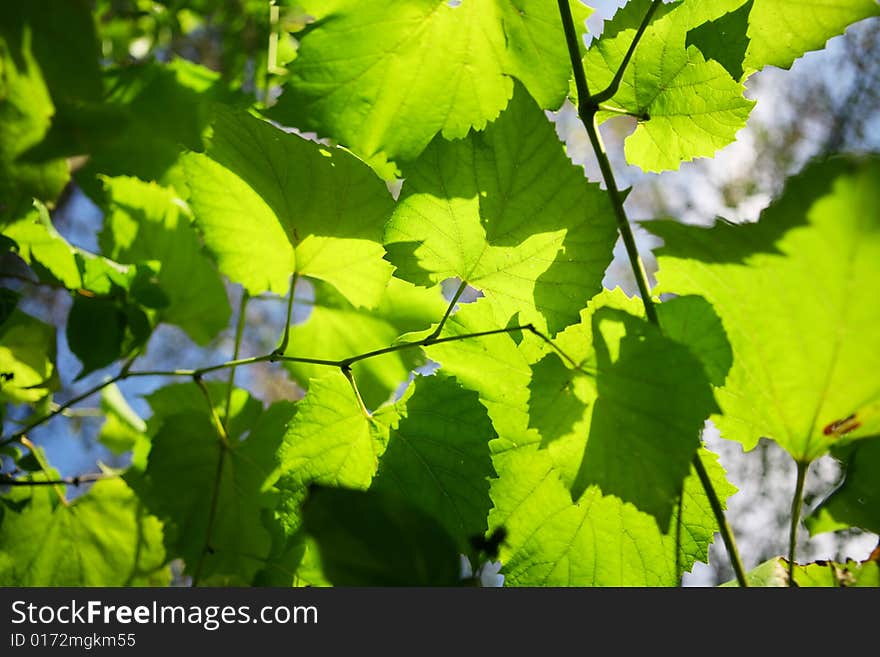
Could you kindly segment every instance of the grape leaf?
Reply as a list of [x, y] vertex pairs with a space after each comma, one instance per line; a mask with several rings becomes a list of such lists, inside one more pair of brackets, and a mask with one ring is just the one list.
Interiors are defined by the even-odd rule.
[[59, 284], [71, 290], [86, 290], [94, 295], [107, 296], [130, 287], [138, 273], [137, 268], [123, 265], [70, 244], [55, 230], [45, 204], [37, 203], [27, 214], [4, 228], [5, 235], [17, 242], [19, 255], [29, 264], [42, 281]]
[[344, 586], [452, 586], [459, 583], [459, 553], [455, 543], [438, 522], [402, 496], [386, 491], [366, 491], [313, 487], [303, 507], [305, 528], [318, 544], [323, 572], [333, 584]]
[[310, 483], [349, 488], [368, 488], [376, 470], [379, 456], [387, 443], [387, 426], [373, 417], [367, 417], [360, 408], [350, 384], [339, 371], [332, 371], [320, 378], [311, 380], [308, 395], [299, 402], [297, 413], [286, 432], [280, 453], [281, 471], [295, 487], [303, 491]]
[[855, 441], [851, 444], [837, 448], [832, 452], [845, 463], [845, 477], [842, 483], [805, 519], [805, 523], [812, 535], [824, 532], [856, 527], [875, 533], [880, 533], [880, 482], [876, 474], [880, 468], [880, 437]]
[[78, 151], [89, 153], [89, 160], [76, 176], [83, 189], [95, 199], [101, 199], [103, 190], [96, 176], [102, 174], [113, 176], [131, 176], [173, 187], [182, 196], [186, 194], [186, 179], [179, 163], [183, 149], [203, 150], [205, 134], [212, 119], [214, 102], [236, 106], [243, 104], [238, 94], [231, 92], [219, 74], [199, 65], [178, 58], [169, 63], [143, 62], [107, 70], [104, 74], [105, 104], [91, 115], [81, 117], [82, 126], [76, 134], [64, 133], [58, 141], [79, 143]]
[[257, 419], [247, 439], [222, 441], [207, 412], [186, 412], [168, 416], [153, 437], [145, 478], [149, 488], [146, 498], [151, 508], [166, 524], [166, 542], [184, 559], [188, 572], [196, 576], [227, 576], [233, 582], [249, 584], [270, 548], [270, 535], [262, 521], [262, 511], [273, 508], [278, 496], [270, 489], [277, 476], [277, 452], [290, 412], [275, 413], [269, 409]]
[[293, 272], [325, 281], [337, 288], [353, 305], [371, 307], [377, 304], [391, 274], [391, 267], [382, 258], [381, 231], [394, 203], [386, 188], [367, 166], [342, 149], [326, 148], [295, 135], [285, 133], [266, 122], [245, 114], [219, 113], [207, 153], [189, 153], [183, 160], [191, 192], [190, 202], [209, 251], [215, 255], [221, 270], [253, 294], [269, 291], [286, 294]]
[[[295, 356], [307, 355], [312, 358], [338, 360], [392, 345], [404, 333], [425, 329], [442, 317], [446, 305], [437, 287], [423, 290], [397, 278], [391, 278], [376, 307], [369, 310], [356, 308], [328, 285], [315, 284], [315, 301], [308, 319], [305, 323], [291, 326], [287, 355]], [[424, 364], [424, 353], [414, 348], [390, 353], [354, 363], [352, 370], [365, 404], [371, 409], [388, 400], [390, 396], [407, 378], [412, 370]], [[317, 378], [325, 373], [326, 367], [306, 363], [286, 362], [285, 366], [300, 385], [307, 388], [310, 378]]]
[[491, 504], [489, 497], [489, 479], [494, 475], [488, 444], [495, 435], [485, 411], [474, 392], [465, 390], [452, 379], [439, 376], [417, 377], [404, 397], [396, 405], [399, 415], [391, 426], [387, 447], [381, 457], [378, 470], [370, 490], [395, 492], [437, 520], [459, 547], [459, 552], [469, 551], [469, 539], [474, 536], [482, 536], [487, 530], [487, 517]]
[[[687, 29], [710, 17], [729, 1], [702, 7], [686, 3], [650, 24], [624, 73], [620, 87], [607, 105], [639, 118], [638, 128], [625, 142], [626, 160], [648, 172], [677, 169], [681, 162], [714, 155], [716, 151], [734, 141], [737, 132], [744, 127], [754, 102], [743, 97], [744, 86], [732, 78], [721, 64], [705, 57], [695, 46], [686, 46]], [[609, 85], [635, 35], [635, 29], [615, 29], [612, 21], [609, 38], [600, 38], [584, 57], [585, 70], [592, 89], [603, 90]], [[605, 111], [599, 113], [600, 120], [607, 120], [618, 113]]]
[[699, 442], [698, 437], [706, 418], [717, 408], [704, 367], [687, 347], [661, 334], [659, 330], [641, 318], [605, 305], [599, 296], [582, 315], [582, 322], [569, 328], [559, 336], [558, 343], [575, 362], [564, 362], [553, 352], [535, 364], [531, 383], [530, 423], [542, 436], [542, 444], [551, 448], [562, 477], [571, 490], [572, 498], [576, 501], [591, 483], [598, 485], [605, 494], [613, 494], [654, 516], [664, 530], [668, 524]]
[[774, 439], [797, 460], [807, 463], [825, 453], [839, 438], [833, 424], [856, 414], [855, 421], [862, 423], [850, 436], [865, 436], [880, 433], [880, 413], [870, 412], [880, 397], [880, 384], [872, 373], [880, 370], [880, 333], [863, 329], [880, 323], [880, 309], [872, 294], [880, 283], [880, 270], [875, 266], [880, 258], [880, 197], [876, 183], [880, 165], [876, 161], [860, 162], [835, 160], [813, 164], [789, 182], [780, 199], [765, 210], [757, 224], [735, 226], [720, 222], [710, 229], [653, 221], [650, 228], [667, 243], [659, 252], [659, 292], [699, 293], [710, 301], [721, 318], [735, 355], [726, 385], [715, 393], [722, 412], [715, 420], [723, 435], [751, 449], [762, 435]]
[[569, 162], [546, 116], [519, 87], [506, 111], [482, 132], [472, 132], [467, 139], [451, 142], [437, 138], [414, 164], [406, 168], [402, 194], [385, 232], [385, 243], [398, 277], [423, 285], [457, 277], [484, 292], [502, 326], [519, 312], [520, 321], [534, 322], [554, 333], [577, 320], [577, 313], [587, 299], [600, 290], [605, 268], [610, 264], [616, 234], [610, 202], [599, 186], [585, 181], [581, 170]]
[[707, 59], [712, 59], [721, 64], [734, 80], [741, 80], [744, 74], [743, 65], [749, 43], [747, 33], [749, 16], [755, 0], [749, 0], [737, 8], [714, 20], [708, 21], [687, 32], [686, 46], [695, 45]]
[[70, 349], [80, 360], [83, 366], [78, 378], [112, 363], [123, 355], [124, 343], [126, 339], [127, 317], [121, 308], [111, 299], [89, 297], [76, 295], [67, 320], [67, 339]]
[[35, 402], [47, 396], [57, 385], [57, 373], [55, 367], [56, 345], [56, 336], [55, 327], [45, 323], [15, 308], [7, 319], [0, 326], [0, 401], [16, 403]]
[[747, 71], [758, 70], [768, 65], [789, 68], [794, 61], [808, 51], [822, 49], [830, 38], [843, 32], [851, 24], [868, 17], [880, 15], [880, 7], [875, 0], [825, 0], [818, 2], [811, 0], [790, 0], [786, 2], [776, 2], [772, 0], [756, 0], [749, 16], [748, 37], [750, 41], [745, 57], [744, 67]]
[[[844, 563], [825, 561], [819, 561], [803, 565], [795, 563], [794, 578], [797, 587], [880, 587], [880, 570], [877, 563], [872, 561], [861, 563], [849, 560]], [[785, 558], [776, 557], [761, 564], [747, 574], [749, 585], [753, 587], [789, 587], [789, 562]], [[727, 587], [735, 587], [739, 585], [734, 580], [721, 585]]]
[[[572, 502], [569, 491], [560, 478], [547, 450], [538, 450], [533, 446], [497, 454], [494, 463], [499, 476], [492, 483], [492, 497], [495, 507], [490, 516], [490, 528], [503, 526], [508, 533], [500, 554], [507, 586], [676, 586], [680, 573], [690, 570], [696, 560], [704, 560], [717, 525], [697, 476], [692, 472], [684, 482], [680, 546], [676, 547], [677, 509], [668, 533], [661, 532], [654, 518], [611, 496], [603, 496], [597, 487], [591, 485], [577, 502]], [[713, 456], [703, 452], [701, 456], [722, 500], [733, 492]]]
[[[234, 388], [230, 397], [228, 414], [226, 408], [227, 383], [208, 380], [205, 384], [212, 402], [214, 412], [221, 417], [226, 417], [226, 429], [231, 439], [239, 440], [251, 429], [263, 412], [262, 404], [245, 390], [238, 388]], [[148, 434], [155, 434], [171, 415], [189, 413], [203, 413], [207, 411], [205, 396], [196, 384], [189, 382], [166, 385], [145, 396], [153, 412], [147, 423]]]
[[[486, 408], [499, 439], [496, 443], [511, 447], [541, 440], [536, 431], [528, 429], [528, 388], [532, 373], [529, 364], [509, 334], [500, 333], [480, 337], [434, 344], [426, 348], [430, 358], [441, 363], [440, 372], [455, 377], [462, 386], [478, 393], [480, 401]], [[499, 325], [486, 298], [475, 303], [464, 305], [445, 322], [440, 338], [452, 338], [467, 334], [496, 329]]]
[[[542, 108], [558, 108], [565, 98], [571, 69], [557, 6], [547, 0], [470, 0], [452, 8], [445, 0], [405, 0], [367, 5], [356, 0], [304, 1], [305, 10], [317, 20], [303, 32], [297, 58], [291, 65], [292, 75], [278, 104], [268, 113], [274, 120], [334, 138], [390, 176], [395, 170], [386, 160], [414, 160], [439, 131], [446, 140], [464, 137], [471, 128], [481, 129], [504, 109], [512, 94], [512, 77], [520, 80]], [[582, 33], [589, 10], [576, 0], [570, 2], [577, 26]]]
[[156, 518], [147, 514], [141, 502], [121, 480], [99, 481], [85, 494], [66, 505], [60, 503], [52, 486], [23, 487], [8, 494], [4, 499], [13, 501], [28, 498], [29, 502], [19, 513], [0, 505], [0, 586], [164, 586], [170, 582], [170, 573], [164, 566], [166, 557], [162, 542], [162, 526]]
[[109, 211], [104, 220], [104, 228], [99, 237], [102, 251], [116, 261], [131, 264], [152, 260], [161, 262], [156, 282], [169, 298], [169, 304], [160, 311], [158, 319], [180, 326], [198, 343], [205, 344], [226, 327], [231, 312], [223, 284], [216, 269], [202, 252], [198, 237], [182, 204], [171, 191], [133, 178], [103, 178], [108, 200]]
[[55, 109], [34, 50], [33, 36], [27, 18], [27, 3], [5, 2], [0, 7], [0, 225], [17, 217], [22, 207], [35, 197], [48, 202], [54, 201], [61, 192], [69, 177], [67, 163], [62, 159], [38, 163], [20, 161], [21, 156], [40, 141], [48, 131]]

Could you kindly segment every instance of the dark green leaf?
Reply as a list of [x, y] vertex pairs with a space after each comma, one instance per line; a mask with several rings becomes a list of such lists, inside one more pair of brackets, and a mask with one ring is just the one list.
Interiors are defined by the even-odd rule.
[[385, 491], [359, 491], [315, 486], [311, 489], [303, 508], [304, 526], [318, 544], [323, 571], [333, 584], [343, 586], [453, 586], [459, 583], [459, 551], [456, 543], [436, 520], [398, 495]]

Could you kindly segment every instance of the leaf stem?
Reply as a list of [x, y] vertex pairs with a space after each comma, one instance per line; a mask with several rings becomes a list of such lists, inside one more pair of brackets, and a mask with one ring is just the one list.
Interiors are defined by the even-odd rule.
[[[43, 473], [47, 478], [47, 480], [50, 479], [50, 473], [48, 464], [40, 453], [36, 445], [26, 437], [22, 436], [21, 439], [21, 443], [28, 448], [34, 457]], [[61, 502], [65, 506], [69, 506], [69, 503], [63, 491], [57, 483], [51, 483], [52, 487]]]
[[794, 577], [794, 571], [797, 542], [797, 535], [803, 503], [803, 494], [806, 476], [809, 466], [809, 462], [797, 461], [797, 469], [795, 490], [791, 507], [791, 521], [789, 541], [789, 587], [797, 586]]
[[429, 339], [433, 339], [440, 335], [441, 331], [452, 312], [460, 297], [468, 285], [467, 281], [462, 280], [459, 286], [453, 296], [443, 316], [434, 331], [430, 334]]
[[591, 101], [596, 104], [606, 101], [613, 97], [619, 88], [626, 69], [644, 33], [649, 25], [654, 14], [662, 3], [662, 0], [653, 0], [638, 28], [636, 33], [615, 74], [608, 86], [603, 90], [592, 96]]
[[[613, 207], [617, 224], [645, 309], [648, 320], [660, 329], [660, 323], [649, 287], [647, 274], [637, 249], [635, 240], [606, 150], [599, 133], [595, 117], [598, 106], [597, 98], [605, 100], [602, 96], [609, 91], [610, 87], [595, 97], [590, 97], [584, 69], [577, 46], [577, 34], [567, 0], [557, 0], [567, 43], [576, 87], [578, 92], [578, 114], [585, 127], [598, 162], [607, 191]], [[733, 568], [740, 586], [747, 588], [748, 584], [732, 532], [724, 514], [724, 510], [699, 454], [695, 452], [692, 463], [700, 479], [714, 513]], [[659, 2], [655, 0], [643, 20], [631, 46], [614, 77], [621, 79], [638, 42]]]
[[198, 587], [206, 556], [213, 551], [210, 543], [216, 516], [221, 481], [226, 454], [230, 447], [230, 442], [228, 434], [216, 411], [208, 389], [200, 375], [194, 375], [193, 379], [205, 398], [210, 410], [211, 417], [219, 439], [218, 443], [220, 451], [218, 457], [217, 467], [213, 484], [206, 529], [205, 542], [193, 574], [192, 587]]
[[298, 275], [295, 271], [291, 278], [290, 288], [287, 301], [286, 318], [284, 329], [280, 343], [274, 352], [280, 356], [284, 354], [288, 346], [290, 330], [295, 293], [295, 287], [298, 280]]
[[371, 418], [371, 414], [367, 408], [364, 402], [352, 372], [351, 367], [346, 365], [340, 368], [344, 376], [348, 380], [353, 391], [361, 411], [367, 419]]
[[[249, 299], [249, 295], [247, 290], [243, 290], [240, 302], [234, 342], [233, 355], [233, 361], [238, 360], [239, 353], [244, 329], [246, 321], [246, 310]], [[227, 384], [223, 418], [223, 426], [227, 427], [229, 418], [236, 368], [233, 364], [230, 368]]]
[[647, 120], [648, 117], [647, 114], [638, 114], [624, 109], [609, 105], [605, 104], [598, 104], [598, 110], [622, 115], [629, 116], [642, 120]]

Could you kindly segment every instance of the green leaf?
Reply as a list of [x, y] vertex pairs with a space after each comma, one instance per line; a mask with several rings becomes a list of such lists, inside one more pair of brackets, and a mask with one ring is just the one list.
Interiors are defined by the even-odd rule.
[[[149, 433], [154, 435], [170, 416], [188, 413], [204, 413], [208, 410], [204, 394], [195, 383], [188, 382], [167, 385], [147, 395], [146, 399], [154, 413], [147, 423]], [[234, 387], [230, 400], [226, 428], [230, 438], [237, 440], [250, 430], [263, 411], [262, 404], [245, 390]], [[214, 412], [221, 418], [227, 417], [226, 406], [227, 383], [212, 381], [205, 384], [212, 402]]]
[[376, 470], [379, 456], [387, 443], [387, 425], [364, 415], [346, 378], [338, 371], [332, 371], [320, 378], [311, 380], [308, 395], [298, 403], [296, 415], [288, 428], [280, 453], [281, 469], [291, 485], [303, 491], [310, 483], [349, 488], [368, 488]]
[[747, 71], [758, 70], [769, 65], [787, 68], [798, 58], [808, 51], [822, 49], [830, 38], [843, 32], [851, 24], [868, 17], [880, 15], [880, 7], [875, 0], [824, 0], [820, 4], [810, 0], [790, 0], [786, 2], [778, 2], [771, 0], [755, 0], [749, 19], [748, 35], [750, 42], [745, 58], [744, 67]]
[[876, 476], [880, 466], [880, 438], [872, 438], [857, 441], [849, 445], [833, 450], [833, 453], [845, 463], [845, 477], [841, 485], [824, 500], [819, 505], [804, 521], [812, 535], [828, 531], [834, 531], [851, 527], [857, 527], [873, 533], [880, 533], [880, 479]]
[[270, 536], [262, 521], [262, 512], [273, 507], [277, 497], [270, 489], [276, 477], [277, 451], [288, 415], [267, 412], [258, 419], [248, 438], [223, 443], [207, 412], [189, 412], [168, 416], [153, 438], [146, 474], [149, 490], [146, 498], [151, 508], [166, 524], [166, 541], [175, 554], [184, 558], [188, 573], [204, 577], [226, 576], [241, 584], [249, 584], [270, 548]]
[[325, 147], [282, 131], [265, 122], [245, 114], [220, 113], [215, 124], [213, 139], [206, 153], [189, 153], [184, 159], [196, 221], [208, 248], [216, 257], [221, 270], [253, 294], [269, 291], [286, 294], [293, 272], [325, 281], [337, 288], [352, 304], [370, 307], [376, 305], [391, 274], [391, 267], [382, 258], [381, 231], [394, 203], [385, 186], [368, 167], [344, 150]]
[[660, 527], [666, 529], [699, 443], [699, 435], [706, 418], [717, 408], [703, 365], [687, 347], [667, 337], [643, 319], [614, 308], [614, 295], [609, 308], [600, 296], [582, 313], [582, 322], [565, 330], [556, 341], [575, 362], [563, 362], [556, 353], [549, 354], [535, 365], [531, 383], [530, 425], [540, 431], [543, 446], [548, 446], [575, 501], [589, 486], [596, 483], [606, 495], [613, 494], [657, 518]]
[[500, 326], [519, 313], [519, 320], [547, 327], [554, 333], [577, 320], [577, 313], [587, 299], [600, 290], [604, 271], [610, 262], [616, 233], [612, 210], [606, 194], [584, 179], [583, 171], [569, 162], [546, 116], [520, 87], [506, 111], [482, 132], [473, 132], [465, 139], [453, 142], [437, 138], [414, 164], [406, 168], [402, 194], [386, 230], [385, 242], [398, 277], [423, 285], [457, 277], [484, 292]]
[[[877, 562], [871, 561], [861, 563], [849, 560], [844, 563], [825, 561], [819, 561], [805, 565], [795, 564], [794, 579], [797, 587], [880, 587], [880, 569]], [[753, 587], [789, 587], [789, 562], [785, 558], [776, 557], [761, 564], [747, 574], [748, 584]], [[727, 587], [735, 587], [739, 585], [734, 580], [721, 585]]]
[[137, 274], [136, 268], [126, 266], [72, 245], [54, 228], [47, 209], [43, 204], [38, 203], [20, 219], [4, 228], [4, 233], [18, 244], [20, 256], [31, 266], [42, 281], [59, 284], [71, 290], [85, 290], [98, 295], [109, 295], [128, 288]]
[[4, 499], [29, 499], [29, 503], [18, 513], [0, 507], [0, 586], [164, 586], [170, 582], [170, 573], [164, 566], [166, 558], [162, 543], [162, 526], [155, 517], [148, 515], [140, 501], [120, 479], [97, 482], [88, 492], [67, 505], [60, 503], [52, 486], [36, 486], [15, 491]]
[[71, 350], [81, 362], [83, 366], [78, 378], [112, 363], [122, 356], [126, 332], [127, 318], [116, 302], [110, 299], [94, 298], [76, 295], [67, 320], [67, 341]]
[[34, 31], [26, 16], [28, 3], [6, 2], [0, 8], [0, 224], [17, 217], [20, 209], [34, 197], [49, 202], [54, 201], [61, 192], [69, 177], [67, 163], [61, 159], [43, 163], [20, 162], [22, 155], [41, 140], [48, 131], [55, 109], [34, 50]]
[[[718, 387], [724, 384], [733, 362], [733, 353], [721, 320], [710, 303], [700, 296], [687, 295], [673, 298], [657, 305], [656, 310], [664, 335], [686, 347], [699, 359], [712, 385]], [[628, 310], [632, 313], [643, 315], [644, 311], [640, 300], [636, 298], [637, 310]]]
[[159, 319], [180, 326], [199, 344], [205, 344], [226, 327], [231, 311], [222, 281], [214, 266], [202, 252], [198, 237], [183, 204], [170, 190], [132, 178], [103, 178], [108, 200], [109, 211], [104, 220], [104, 228], [99, 238], [103, 253], [119, 262], [134, 264], [153, 260], [161, 262], [156, 281], [170, 302], [159, 314]]
[[[729, 0], [709, 3], [684, 3], [648, 27], [622, 79], [621, 86], [607, 104], [619, 112], [599, 112], [599, 118], [604, 121], [624, 111], [640, 119], [635, 132], [626, 139], [625, 148], [627, 161], [647, 171], [677, 170], [681, 162], [714, 155], [716, 151], [734, 141], [737, 132], [744, 127], [754, 102], [743, 97], [744, 88], [716, 60], [707, 60], [695, 46], [685, 46], [687, 30], [714, 16], [733, 3]], [[635, 35], [635, 27], [630, 26], [631, 18], [628, 12], [622, 15], [626, 29], [617, 28], [612, 21], [609, 31], [611, 38], [600, 38], [583, 59], [590, 87], [599, 90], [606, 88], [614, 76]]]
[[[425, 329], [442, 317], [446, 305], [437, 287], [429, 289], [419, 288], [397, 278], [390, 278], [376, 308], [368, 310], [356, 308], [330, 286], [319, 283], [315, 285], [315, 301], [308, 319], [304, 324], [291, 326], [287, 355], [332, 360], [338, 360], [392, 345], [402, 334]], [[390, 395], [408, 378], [410, 372], [425, 363], [424, 352], [414, 348], [390, 353], [354, 363], [352, 371], [367, 408], [375, 408], [389, 399]], [[326, 374], [326, 367], [304, 363], [288, 362], [284, 365], [300, 385], [307, 387], [310, 379]]]
[[[536, 431], [528, 427], [529, 382], [532, 374], [529, 364], [509, 334], [501, 333], [482, 337], [439, 343], [426, 348], [430, 358], [440, 363], [440, 372], [456, 378], [462, 386], [478, 393], [481, 403], [485, 406], [501, 444], [511, 447], [541, 441]], [[487, 299], [481, 299], [474, 303], [464, 305], [448, 319], [441, 334], [442, 339], [499, 328]]]
[[317, 542], [324, 573], [333, 584], [343, 586], [453, 586], [459, 583], [459, 552], [455, 542], [438, 522], [402, 497], [387, 491], [362, 491], [333, 488], [313, 487], [303, 508], [304, 523], [307, 531]]
[[[553, 461], [548, 450], [537, 450], [542, 437], [529, 424], [529, 389], [532, 374], [528, 359], [541, 359], [541, 352], [528, 358], [525, 338], [518, 348], [511, 334], [497, 334], [438, 344], [425, 348], [431, 358], [441, 363], [439, 374], [454, 375], [461, 385], [477, 392], [491, 419], [499, 438], [491, 442], [494, 465], [499, 478], [492, 481], [491, 496], [495, 507], [491, 512], [489, 530], [502, 526], [509, 532], [501, 556], [508, 585], [621, 585], [676, 584], [675, 565], [679, 563], [679, 572], [688, 571], [696, 560], [706, 561], [717, 523], [699, 480], [692, 470], [684, 482], [680, 549], [676, 562], [677, 508], [667, 533], [661, 533], [654, 518], [613, 497], [605, 497], [593, 486], [574, 504], [562, 471], [576, 472], [583, 456], [585, 433], [578, 447]], [[476, 303], [465, 305], [445, 323], [443, 338], [496, 328], [491, 309], [483, 298]], [[736, 490], [726, 482], [723, 471], [709, 452], [700, 454], [722, 501]], [[698, 331], [712, 325], [697, 313], [698, 305], [688, 300], [681, 307], [694, 318], [693, 328]], [[616, 292], [613, 296], [615, 306], [642, 313], [641, 304]], [[570, 349], [582, 348], [582, 338], [572, 333]], [[590, 500], [596, 501], [595, 517], [585, 515]], [[682, 327], [680, 337], [688, 334], [683, 318], [669, 325]], [[556, 341], [562, 343], [568, 332], [563, 332]], [[677, 311], [672, 307], [670, 317], [675, 317]], [[566, 570], [570, 559], [572, 571]]]
[[218, 73], [184, 60], [178, 59], [168, 63], [144, 62], [107, 70], [104, 74], [105, 104], [93, 117], [84, 117], [89, 120], [77, 135], [66, 135], [67, 140], [75, 139], [82, 143], [79, 150], [90, 154], [88, 162], [77, 174], [77, 180], [90, 195], [100, 200], [102, 191], [95, 175], [132, 176], [174, 187], [178, 194], [185, 195], [186, 179], [179, 163], [183, 149], [203, 150], [205, 134], [213, 117], [213, 105], [218, 102], [241, 105], [241, 99], [231, 91]]
[[[548, 0], [473, 0], [452, 8], [445, 0], [405, 0], [367, 5], [355, 0], [305, 1], [305, 10], [317, 20], [302, 33], [297, 59], [291, 65], [292, 75], [278, 104], [268, 113], [275, 120], [333, 138], [390, 175], [395, 171], [387, 160], [414, 160], [438, 132], [446, 139], [463, 138], [471, 128], [481, 129], [505, 108], [513, 90], [511, 77], [519, 79], [542, 108], [557, 109], [565, 99], [571, 70], [557, 7]], [[570, 3], [580, 32], [590, 11], [575, 0]]]
[[9, 319], [16, 308], [21, 295], [17, 292], [4, 287], [5, 288], [0, 288], [0, 326]]
[[707, 59], [712, 59], [720, 63], [733, 79], [738, 80], [743, 78], [743, 64], [750, 41], [747, 35], [749, 16], [755, 0], [749, 0], [738, 8], [712, 21], [708, 21], [688, 32], [686, 46], [695, 45]]
[[720, 222], [710, 229], [653, 221], [650, 229], [664, 239], [666, 245], [659, 253], [659, 292], [694, 293], [707, 297], [721, 318], [735, 357], [726, 385], [715, 393], [723, 413], [714, 418], [723, 435], [751, 449], [762, 435], [774, 439], [796, 459], [806, 464], [824, 453], [840, 438], [834, 424], [855, 415], [852, 421], [861, 423], [851, 437], [880, 434], [880, 386], [872, 373], [880, 370], [880, 333], [864, 328], [880, 324], [880, 309], [872, 294], [880, 284], [880, 223], [880, 196], [876, 182], [880, 169], [878, 162], [831, 161], [812, 165], [789, 182], [781, 197], [766, 210], [757, 224], [735, 226]]
[[[696, 560], [705, 560], [717, 525], [698, 478], [693, 470], [684, 483], [680, 546], [676, 548], [677, 510], [668, 532], [661, 532], [654, 518], [611, 496], [603, 496], [597, 487], [591, 485], [577, 502], [573, 502], [547, 451], [533, 446], [497, 454], [494, 461], [499, 477], [492, 484], [492, 499], [495, 506], [490, 517], [490, 528], [503, 526], [508, 533], [500, 554], [506, 585], [517, 586], [676, 586], [680, 573], [690, 570]], [[724, 499], [733, 492], [713, 456], [703, 451], [702, 457], [719, 494]]]
[[138, 443], [145, 440], [146, 424], [142, 418], [131, 408], [124, 397], [115, 384], [111, 384], [101, 391], [100, 407], [105, 416], [105, 420], [101, 427], [97, 440], [107, 447], [115, 454], [122, 454], [135, 448]]
[[56, 333], [54, 327], [16, 309], [4, 323], [0, 324], [0, 401], [16, 403], [34, 403], [45, 397], [57, 386], [57, 374], [55, 368], [56, 344]]
[[487, 517], [491, 504], [489, 497], [489, 479], [494, 475], [488, 443], [495, 436], [485, 410], [474, 392], [461, 388], [453, 379], [437, 376], [416, 378], [407, 395], [396, 404], [400, 416], [391, 427], [387, 448], [380, 459], [378, 472], [370, 489], [396, 493], [437, 520], [458, 545], [461, 552], [467, 551], [469, 538], [486, 534]]

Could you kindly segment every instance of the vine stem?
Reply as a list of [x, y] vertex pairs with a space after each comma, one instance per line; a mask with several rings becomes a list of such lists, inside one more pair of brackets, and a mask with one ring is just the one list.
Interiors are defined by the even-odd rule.
[[230, 447], [229, 436], [223, 423], [218, 415], [211, 399], [209, 391], [201, 376], [196, 375], [193, 379], [205, 398], [218, 436], [219, 454], [212, 490], [206, 529], [205, 542], [193, 574], [192, 587], [198, 587], [206, 556], [213, 551], [210, 544], [216, 517], [220, 487], [226, 455]]
[[794, 577], [794, 571], [797, 542], [797, 536], [801, 513], [803, 505], [803, 494], [806, 476], [809, 466], [808, 462], [797, 461], [797, 469], [795, 489], [792, 501], [791, 510], [791, 521], [789, 541], [789, 587], [797, 586]]
[[[578, 44], [579, 34], [575, 27], [568, 0], [557, 0], [567, 44], [578, 96], [578, 115], [585, 127], [600, 168], [605, 186], [613, 207], [617, 224], [645, 309], [648, 320], [662, 330], [648, 283], [648, 277], [636, 246], [634, 235], [623, 205], [623, 199], [618, 188], [611, 164], [600, 135], [596, 121], [598, 103], [611, 97], [615, 93], [614, 80], [618, 83], [641, 38], [660, 2], [655, 0], [648, 10], [610, 86], [595, 96], [591, 96], [582, 63]], [[714, 513], [721, 536], [740, 587], [747, 587], [748, 583], [731, 528], [727, 522], [723, 507], [699, 454], [695, 453], [692, 464], [701, 482]]]
[[23, 428], [0, 442], [0, 447], [14, 443], [21, 443], [29, 432], [62, 413], [75, 404], [99, 392], [104, 388], [119, 381], [134, 377], [187, 377], [198, 381], [206, 374], [226, 369], [266, 362], [297, 362], [337, 368], [346, 368], [357, 362], [385, 354], [412, 348], [425, 347], [433, 345], [525, 330], [532, 332], [551, 344], [551, 340], [530, 324], [526, 324], [439, 338], [429, 336], [424, 339], [412, 342], [406, 342], [339, 360], [334, 360], [292, 356], [279, 356], [276, 352], [250, 358], [236, 359], [210, 366], [194, 369], [150, 370], [129, 370], [131, 360], [114, 376], [78, 395], [56, 408], [51, 412], [29, 423]]
[[4, 477], [0, 477], [0, 487], [5, 486], [30, 486], [51, 485], [55, 486], [64, 485], [79, 486], [99, 481], [119, 477], [114, 473], [88, 473], [71, 477], [67, 477], [49, 480], [34, 480], [16, 479]]
[[[236, 361], [238, 358], [246, 320], [246, 310], [249, 298], [248, 290], [243, 290], [241, 300], [239, 306], [239, 312], [237, 320], [234, 342], [232, 361]], [[231, 366], [228, 378], [225, 399], [223, 419], [223, 426], [226, 427], [228, 423], [231, 406], [231, 402], [234, 385], [236, 366]]]

